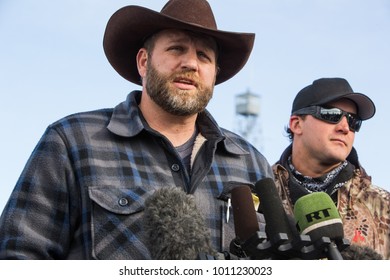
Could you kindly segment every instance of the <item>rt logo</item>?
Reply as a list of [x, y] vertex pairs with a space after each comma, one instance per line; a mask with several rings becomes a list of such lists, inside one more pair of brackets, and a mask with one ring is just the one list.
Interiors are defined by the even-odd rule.
[[326, 208], [321, 210], [315, 211], [311, 213], [306, 214], [306, 216], [305, 216], [308, 223], [310, 223], [314, 221], [315, 220], [321, 220], [321, 219], [329, 217], [330, 215], [329, 210], [332, 208]]
[[[308, 224], [308, 225], [305, 226], [305, 228], [309, 225], [313, 223], [313, 221], [317, 221], [317, 222], [330, 216], [330, 211], [328, 211], [332, 208], [324, 208], [326, 209], [319, 210], [306, 214], [305, 217]], [[299, 220], [296, 224], [296, 227], [299, 232], [303, 231], [302, 230], [300, 225], [300, 221]], [[303, 222], [302, 220], [301, 222]], [[315, 222], [314, 224], [316, 224]]]

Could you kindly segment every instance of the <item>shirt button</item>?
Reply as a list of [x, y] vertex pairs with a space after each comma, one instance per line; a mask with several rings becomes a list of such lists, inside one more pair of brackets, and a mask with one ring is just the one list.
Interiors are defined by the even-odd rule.
[[118, 202], [120, 206], [124, 206], [128, 205], [128, 201], [127, 198], [123, 197], [124, 198], [120, 198]]
[[171, 167], [172, 170], [176, 172], [180, 170], [180, 168], [178, 164], [173, 164]]

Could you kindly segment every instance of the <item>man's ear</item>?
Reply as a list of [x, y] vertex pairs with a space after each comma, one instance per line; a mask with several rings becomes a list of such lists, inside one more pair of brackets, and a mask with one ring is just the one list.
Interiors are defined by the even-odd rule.
[[302, 124], [303, 118], [301, 116], [293, 115], [290, 118], [289, 123], [289, 127], [293, 134], [300, 134], [302, 130]]
[[144, 78], [146, 74], [147, 68], [148, 57], [148, 53], [146, 49], [145, 48], [141, 48], [138, 52], [136, 58], [137, 67], [139, 74], [142, 77], [140, 78]]

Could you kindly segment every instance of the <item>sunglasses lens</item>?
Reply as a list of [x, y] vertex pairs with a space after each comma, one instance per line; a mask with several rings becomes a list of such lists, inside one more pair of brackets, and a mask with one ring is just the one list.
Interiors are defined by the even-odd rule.
[[361, 120], [351, 114], [347, 115], [347, 116], [349, 127], [352, 131], [358, 132], [359, 131], [362, 124], [362, 120]]
[[325, 108], [321, 108], [319, 116], [320, 118], [321, 119], [327, 122], [335, 124], [339, 123], [343, 116], [345, 115], [347, 118], [348, 124], [351, 131], [358, 132], [362, 124], [362, 120], [361, 120], [356, 116], [350, 113], [345, 112], [340, 109], [336, 108], [331, 108], [329, 109]]
[[335, 124], [339, 122], [343, 116], [343, 112], [339, 109], [337, 108], [325, 109], [327, 108], [321, 108], [320, 114], [320, 118], [325, 121]]

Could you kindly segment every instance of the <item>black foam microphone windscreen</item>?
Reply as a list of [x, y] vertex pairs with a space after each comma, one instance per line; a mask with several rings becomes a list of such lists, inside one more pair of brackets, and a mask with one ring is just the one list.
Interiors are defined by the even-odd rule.
[[197, 207], [193, 196], [186, 194], [183, 190], [173, 187], [167, 187], [159, 189], [145, 201], [144, 226], [148, 239], [148, 246], [152, 259], [165, 260], [193, 260], [197, 259], [200, 253], [211, 255], [217, 254], [211, 246], [209, 229], [206, 227], [204, 219]]
[[286, 233], [289, 239], [293, 238], [293, 232], [290, 226], [289, 219], [285, 211], [280, 197], [274, 182], [272, 178], [265, 178], [255, 183], [255, 191], [259, 198], [260, 202], [260, 207], [265, 219], [266, 223], [265, 230], [268, 238], [271, 239], [281, 233]]
[[250, 187], [245, 185], [241, 185], [243, 186], [238, 186], [232, 189], [231, 194], [231, 201], [233, 213], [235, 233], [237, 238], [241, 241], [245, 241], [255, 234], [259, 229], [256, 213], [254, 206], [252, 194]]

